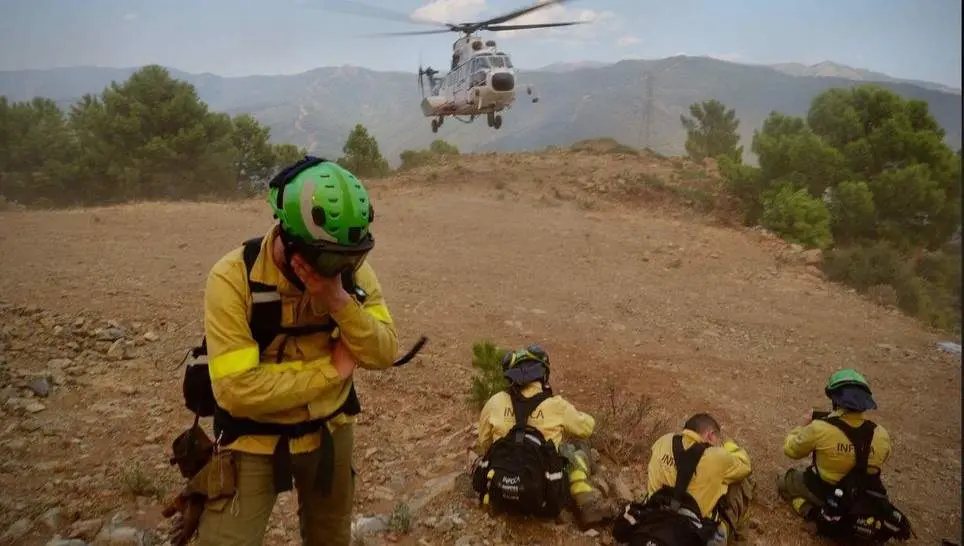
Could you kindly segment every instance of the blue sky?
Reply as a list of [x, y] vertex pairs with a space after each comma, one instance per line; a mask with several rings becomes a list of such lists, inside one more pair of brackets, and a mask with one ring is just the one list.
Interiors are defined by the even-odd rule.
[[[529, 15], [529, 21], [586, 20], [592, 23], [573, 28], [495, 34], [498, 41], [513, 57], [518, 67], [533, 68], [556, 62], [588, 60], [613, 61], [625, 58], [659, 58], [677, 54], [706, 55], [747, 63], [801, 62], [809, 64], [827, 60], [907, 78], [929, 80], [961, 88], [961, 0], [575, 0]], [[389, 38], [359, 38], [359, 34], [425, 29], [418, 24], [371, 19], [324, 11], [330, 0], [1, 0], [0, 13], [0, 69], [45, 68], [58, 66], [91, 65], [121, 67], [157, 63], [191, 72], [210, 72], [223, 75], [295, 73], [317, 67], [349, 64], [383, 70], [415, 71], [420, 55], [426, 64], [445, 66], [455, 34]], [[523, 6], [535, 0], [364, 0], [370, 5], [452, 21], [472, 20]]]

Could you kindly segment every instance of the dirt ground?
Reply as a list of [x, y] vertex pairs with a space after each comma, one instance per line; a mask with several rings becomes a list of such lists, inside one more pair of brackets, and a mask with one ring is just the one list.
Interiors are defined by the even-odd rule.
[[[961, 377], [959, 357], [940, 352], [934, 344], [947, 338], [894, 311], [878, 307], [843, 287], [825, 282], [781, 243], [761, 232], [725, 226], [705, 215], [661, 200], [659, 193], [627, 192], [625, 188], [656, 174], [670, 181], [674, 167], [663, 161], [602, 154], [553, 152], [541, 155], [478, 156], [369, 183], [376, 209], [376, 248], [371, 256], [405, 349], [423, 333], [430, 339], [417, 361], [396, 370], [355, 373], [364, 411], [357, 424], [355, 458], [359, 473], [356, 515], [382, 514], [420, 490], [425, 482], [467, 468], [476, 416], [466, 403], [472, 342], [488, 337], [504, 347], [539, 342], [552, 354], [554, 388], [583, 410], [597, 411], [608, 384], [617, 384], [623, 396], [652, 395], [675, 428], [696, 411], [709, 411], [721, 420], [725, 433], [750, 451], [757, 487], [749, 544], [816, 545], [775, 494], [775, 476], [793, 462], [782, 455], [783, 438], [806, 411], [828, 405], [822, 391], [825, 378], [839, 367], [855, 366], [870, 378], [880, 408], [872, 417], [890, 432], [895, 446], [883, 478], [893, 498], [914, 522], [919, 545], [961, 540]], [[207, 270], [219, 257], [246, 238], [264, 233], [272, 223], [268, 205], [260, 202], [147, 204], [69, 211], [0, 213], [0, 299], [2, 305], [0, 376], [9, 398], [0, 411], [0, 534], [20, 522], [29, 529], [11, 543], [40, 546], [78, 521], [105, 518], [120, 509], [138, 526], [164, 529], [157, 495], [132, 496], [131, 489], [174, 491], [180, 480], [167, 461], [170, 442], [192, 419], [181, 403], [179, 359], [200, 338], [202, 290]], [[496, 521], [474, 508], [474, 501], [454, 490], [435, 498], [416, 518], [408, 535], [377, 535], [368, 544], [609, 544], [608, 530], [589, 537], [570, 525]], [[283, 494], [265, 543], [297, 543], [296, 501]], [[107, 356], [114, 341], [103, 338], [108, 319], [125, 330], [126, 356]], [[645, 452], [620, 472], [636, 491], [645, 483]], [[33, 399], [24, 385], [39, 374], [53, 378], [50, 395]]]

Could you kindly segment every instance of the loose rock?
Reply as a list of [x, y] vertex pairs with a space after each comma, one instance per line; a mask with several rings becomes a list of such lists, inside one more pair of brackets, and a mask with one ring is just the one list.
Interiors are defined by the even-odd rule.
[[31, 530], [32, 526], [31, 521], [27, 518], [21, 518], [12, 524], [0, 538], [0, 541], [8, 544], [14, 544]]
[[37, 378], [30, 381], [26, 386], [38, 396], [42, 397], [46, 397], [50, 394], [51, 388], [50, 382], [45, 378]]
[[56, 531], [61, 527], [62, 513], [62, 508], [56, 507], [49, 510], [43, 514], [40, 519], [51, 531]]
[[123, 339], [118, 339], [113, 342], [107, 351], [106, 354], [107, 357], [114, 360], [123, 360], [126, 356], [126, 349], [127, 347]]
[[80, 538], [85, 540], [89, 540], [96, 536], [103, 524], [102, 519], [92, 519], [88, 520], [78, 521], [71, 525], [66, 534], [67, 538]]
[[371, 535], [382, 533], [388, 531], [388, 517], [379, 515], [371, 517], [360, 517], [352, 524], [352, 537]]
[[114, 327], [109, 327], [104, 329], [98, 329], [94, 331], [94, 335], [98, 340], [105, 341], [114, 341], [122, 339], [126, 333], [123, 329]]
[[77, 539], [66, 539], [54, 538], [45, 545], [48, 546], [88, 546], [87, 542]]

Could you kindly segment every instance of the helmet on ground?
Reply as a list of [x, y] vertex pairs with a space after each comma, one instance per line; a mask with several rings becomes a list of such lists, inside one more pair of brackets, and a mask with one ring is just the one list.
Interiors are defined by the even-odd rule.
[[534, 344], [522, 349], [506, 353], [502, 360], [503, 376], [515, 385], [522, 385], [534, 381], [540, 381], [547, 382], [550, 374], [550, 366], [549, 355], [541, 346]]
[[349, 171], [336, 163], [312, 156], [307, 156], [282, 171], [269, 183], [268, 202], [280, 223], [282, 239], [287, 251], [298, 253], [313, 265], [320, 275], [333, 278], [346, 269], [357, 269], [375, 244], [369, 228], [375, 214], [368, 193], [359, 180]]

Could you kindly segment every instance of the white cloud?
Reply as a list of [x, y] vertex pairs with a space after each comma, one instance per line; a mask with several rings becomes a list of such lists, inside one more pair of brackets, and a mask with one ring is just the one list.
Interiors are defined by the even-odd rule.
[[452, 23], [469, 22], [477, 18], [486, 8], [486, 0], [433, 0], [414, 10], [409, 16], [412, 20]]
[[134, 12], [128, 12], [123, 15], [123, 20], [126, 21], [132, 21], [138, 18], [138, 14]]
[[724, 61], [735, 62], [743, 58], [741, 54], [734, 52], [727, 53], [711, 53], [706, 56]]
[[635, 36], [627, 35], [619, 38], [617, 42], [620, 47], [626, 47], [631, 45], [638, 44], [641, 40]]

